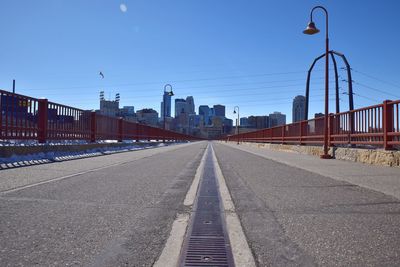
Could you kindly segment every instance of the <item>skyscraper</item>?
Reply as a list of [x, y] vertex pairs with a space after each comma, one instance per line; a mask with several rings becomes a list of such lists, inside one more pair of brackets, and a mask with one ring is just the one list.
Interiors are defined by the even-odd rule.
[[[163, 101], [161, 103], [161, 109], [160, 111], [162, 120], [164, 117], [164, 104], [165, 106], [165, 117], [171, 117], [171, 95], [170, 97], [169, 92], [164, 92], [163, 99]], [[165, 104], [164, 102], [165, 100]]]
[[182, 113], [187, 113], [187, 109], [186, 100], [184, 99], [175, 99], [175, 117], [176, 117], [180, 116], [178, 115]]
[[193, 96], [188, 96], [186, 99], [186, 103], [187, 107], [186, 109], [188, 114], [191, 115], [191, 114], [195, 114], [195, 107], [194, 100]]
[[202, 118], [204, 122], [204, 125], [209, 125], [211, 124], [210, 117], [210, 109], [208, 105], [200, 105], [199, 108], [199, 114]]
[[299, 95], [295, 97], [293, 101], [292, 114], [292, 122], [294, 122], [301, 121], [305, 119], [305, 105], [306, 99], [304, 96], [300, 95]]
[[286, 124], [286, 115], [281, 113], [282, 112], [275, 112], [271, 114], [269, 114], [270, 122], [270, 127], [273, 127]]
[[214, 115], [216, 116], [225, 117], [225, 106], [223, 105], [221, 105], [217, 104], [219, 105], [214, 105], [213, 107], [214, 111]]

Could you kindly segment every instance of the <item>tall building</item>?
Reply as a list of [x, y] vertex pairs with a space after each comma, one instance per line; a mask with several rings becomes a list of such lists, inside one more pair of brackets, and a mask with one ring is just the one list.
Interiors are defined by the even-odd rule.
[[270, 126], [270, 118], [267, 116], [249, 116], [248, 119], [248, 124], [250, 128], [262, 129], [269, 128]]
[[199, 114], [203, 119], [205, 125], [209, 125], [211, 124], [210, 119], [210, 109], [208, 105], [200, 105], [199, 108]]
[[175, 99], [175, 117], [176, 117], [180, 116], [178, 115], [182, 113], [187, 113], [187, 109], [186, 100], [184, 99]]
[[119, 113], [119, 102], [120, 98], [119, 94], [116, 94], [116, 96], [115, 100], [105, 100], [104, 95], [104, 91], [101, 91], [100, 94], [100, 114], [108, 116], [112, 116], [114, 117], [118, 115]]
[[222, 105], [217, 104], [219, 105], [214, 105], [213, 107], [215, 117], [216, 116], [225, 117], [225, 107], [226, 106]]
[[222, 133], [224, 134], [229, 133], [232, 131], [233, 125], [233, 121], [232, 119], [224, 118], [223, 123]]
[[273, 127], [281, 125], [285, 125], [286, 123], [286, 115], [281, 113], [282, 112], [275, 112], [271, 114], [269, 114], [270, 123], [269, 127]]
[[292, 114], [292, 122], [296, 122], [301, 121], [305, 119], [305, 105], [306, 99], [304, 96], [300, 95], [299, 95], [295, 97], [293, 101]]
[[[165, 106], [165, 117], [171, 117], [171, 95], [170, 97], [169, 92], [164, 92], [163, 97], [163, 101], [161, 103], [161, 107], [160, 112], [162, 120], [164, 117], [164, 104]], [[164, 102], [165, 100], [165, 104]]]
[[121, 108], [119, 112], [119, 116], [120, 116], [126, 120], [131, 121], [136, 121], [136, 115], [135, 111], [134, 106], [123, 106], [123, 108]]
[[188, 96], [186, 99], [186, 106], [187, 104], [186, 110], [189, 115], [194, 114], [195, 114], [195, 107], [194, 100], [193, 96]]
[[244, 117], [240, 118], [240, 127], [249, 127], [249, 119], [247, 117]]
[[139, 123], [147, 124], [148, 125], [157, 126], [158, 122], [158, 112], [152, 109], [141, 109], [143, 110], [139, 110], [136, 112], [137, 118]]

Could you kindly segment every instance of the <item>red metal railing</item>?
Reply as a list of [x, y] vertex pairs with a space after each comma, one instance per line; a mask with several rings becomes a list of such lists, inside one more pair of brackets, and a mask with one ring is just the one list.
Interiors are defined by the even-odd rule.
[[0, 139], [8, 139], [21, 140], [23, 139], [36, 140], [41, 143], [51, 140], [87, 140], [93, 142], [97, 140], [116, 140], [120, 141], [129, 139], [136, 140], [194, 140], [199, 139], [192, 136], [182, 134], [132, 122], [126, 121], [121, 118], [104, 116], [91, 111], [87, 111], [56, 103], [50, 102], [46, 99], [38, 99], [2, 90], [0, 90]]
[[[329, 131], [328, 142], [330, 146], [339, 145], [346, 145], [371, 146], [382, 147], [386, 149], [392, 149], [400, 145], [400, 137], [399, 108], [400, 100], [394, 101], [387, 100], [381, 104], [345, 112], [329, 115]], [[324, 140], [324, 118], [320, 117], [313, 119], [294, 123], [256, 131], [234, 135], [227, 136], [222, 140], [237, 141], [291, 144], [307, 144], [322, 145]]]

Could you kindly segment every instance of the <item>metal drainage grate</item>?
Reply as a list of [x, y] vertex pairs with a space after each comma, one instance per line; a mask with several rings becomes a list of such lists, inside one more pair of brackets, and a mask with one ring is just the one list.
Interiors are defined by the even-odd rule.
[[181, 257], [181, 266], [197, 266], [195, 267], [206, 266], [223, 267], [234, 266], [233, 258], [227, 233], [225, 227], [223, 214], [221, 213], [220, 198], [212, 160], [211, 150], [209, 150], [206, 159], [204, 173], [200, 183], [200, 189], [197, 196], [195, 205], [194, 214], [185, 242]]

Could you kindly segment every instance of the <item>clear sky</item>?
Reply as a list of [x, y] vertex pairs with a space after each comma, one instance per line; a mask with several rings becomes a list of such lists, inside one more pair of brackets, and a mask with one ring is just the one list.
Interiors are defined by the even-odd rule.
[[[314, 20], [321, 33], [311, 36], [301, 34], [309, 20], [309, 12], [314, 5], [324, 5], [329, 11], [329, 32], [331, 49], [344, 53], [353, 67], [355, 108], [377, 104], [386, 99], [400, 99], [400, 16], [400, 1], [394, 0], [375, 1], [361, 0], [302, 1], [298, 0], [127, 0], [123, 1], [113, 0], [102, 1], [88, 0], [1, 0], [0, 5], [0, 88], [10, 91], [12, 87], [12, 79], [16, 79], [16, 92], [35, 97], [45, 97], [51, 101], [86, 109], [99, 109], [99, 91], [104, 90], [106, 98], [113, 98], [118, 91], [121, 95], [121, 105], [134, 105], [136, 110], [147, 107], [159, 111], [164, 84], [171, 83], [176, 97], [183, 98], [192, 94], [196, 106], [220, 104], [226, 105], [228, 117], [233, 118], [233, 106], [240, 106], [240, 116], [266, 115], [275, 111], [280, 111], [287, 114], [287, 122], [291, 121], [292, 98], [305, 92], [306, 73], [314, 58], [324, 52], [325, 17], [320, 10], [315, 13]], [[310, 102], [310, 118], [316, 112], [323, 112], [324, 61], [316, 65], [312, 80]], [[341, 94], [341, 110], [348, 110], [348, 96]], [[347, 91], [347, 82], [341, 82], [341, 92]], [[344, 70], [340, 70], [341, 79], [346, 79]], [[330, 102], [330, 111], [334, 112], [334, 102]], [[334, 86], [331, 82], [331, 97]], [[345, 66], [338, 60], [340, 68]], [[99, 71], [106, 77], [101, 79]]]

